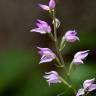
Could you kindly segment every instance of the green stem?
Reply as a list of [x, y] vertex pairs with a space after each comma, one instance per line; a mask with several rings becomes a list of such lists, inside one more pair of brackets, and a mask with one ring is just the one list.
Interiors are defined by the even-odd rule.
[[64, 67], [65, 74], [67, 74], [66, 66], [65, 66], [63, 58], [61, 52], [59, 50], [57, 42], [55, 42], [56, 49], [58, 56], [59, 56], [61, 65]]
[[64, 70], [67, 74], [66, 66], [65, 66], [63, 58], [61, 52], [59, 50], [57, 38], [56, 26], [55, 15], [55, 11], [54, 9], [53, 14], [54, 26], [54, 31], [55, 43], [57, 54], [59, 55], [60, 61], [62, 65], [63, 67], [64, 65]]
[[50, 37], [53, 41], [55, 41], [54, 38], [54, 37], [52, 33], [48, 33]]
[[71, 79], [69, 75], [68, 74], [68, 78], [70, 82], [72, 87], [71, 87], [74, 92], [75, 96], [77, 92], [75, 88]]
[[71, 70], [73, 66], [74, 62], [73, 64], [73, 60], [70, 64], [68, 74], [68, 76], [70, 76]]
[[58, 62], [58, 67], [64, 67], [61, 63], [58, 57], [56, 57], [56, 61]]
[[[55, 21], [55, 8], [53, 12], [53, 20], [54, 20], [54, 38], [55, 38], [54, 40], [55, 40], [55, 46], [56, 46], [56, 50], [59, 57], [59, 58], [57, 59], [57, 61], [59, 64], [64, 66], [63, 69], [64, 69], [66, 77], [66, 75], [70, 82], [70, 84], [67, 82], [61, 76], [60, 79], [65, 84], [70, 88], [71, 87], [76, 95], [76, 91], [75, 88], [74, 88], [71, 80], [67, 72], [67, 68], [66, 67], [61, 53], [61, 51], [59, 51], [58, 40], [57, 40], [57, 32], [56, 32], [57, 30], [56, 30], [56, 21]], [[70, 65], [70, 70], [72, 65], [73, 66], [72, 64]], [[60, 60], [58, 60], [58, 59], [60, 59]], [[59, 61], [59, 62], [58, 62]], [[71, 84], [71, 85], [70, 85]]]
[[71, 85], [61, 77], [60, 76], [60, 80], [70, 88], [71, 88]]
[[57, 43], [57, 37], [56, 26], [55, 14], [55, 9], [53, 10], [53, 14], [54, 26], [54, 34], [55, 40]]
[[65, 39], [63, 36], [61, 43], [60, 44], [59, 52], [60, 50], [61, 52], [64, 48], [66, 44]]

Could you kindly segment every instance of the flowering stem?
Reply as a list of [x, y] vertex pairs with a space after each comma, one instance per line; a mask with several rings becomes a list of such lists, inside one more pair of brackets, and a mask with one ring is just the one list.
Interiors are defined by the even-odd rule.
[[57, 37], [56, 26], [55, 14], [55, 8], [53, 11], [53, 15], [54, 27], [54, 34], [55, 40], [57, 43]]
[[58, 57], [56, 57], [56, 61], [58, 62], [59, 66], [57, 67], [64, 67], [61, 63]]
[[[70, 77], [71, 76], [67, 74], [69, 73], [66, 74], [65, 72], [65, 74], [69, 81], [72, 89], [75, 95], [77, 92], [76, 90]], [[64, 67], [63, 68], [64, 70]]]
[[75, 94], [78, 92], [76, 90], [71, 79], [69, 75], [67, 75], [72, 87], [71, 87]]
[[67, 74], [67, 70], [65, 65], [64, 62], [61, 52], [60, 52], [58, 48], [57, 52], [58, 50], [58, 54], [60, 58], [61, 62], [61, 63], [64, 67], [63, 66], [65, 73], [66, 74]]
[[70, 88], [71, 88], [71, 85], [61, 77], [60, 76], [60, 80]]
[[55, 43], [57, 53], [59, 56], [61, 63], [62, 66], [64, 66], [64, 70], [67, 74], [66, 66], [65, 66], [63, 58], [61, 52], [60, 53], [59, 48], [57, 38], [56, 26], [55, 15], [55, 10], [54, 8], [53, 14], [54, 26], [54, 31]]
[[[75, 94], [76, 92], [75, 88], [74, 88], [71, 79], [70, 79], [70, 76], [68, 75], [67, 68], [66, 67], [62, 56], [62, 57], [61, 50], [59, 49], [59, 46], [58, 47], [57, 32], [56, 31], [58, 31], [56, 30], [56, 21], [55, 21], [55, 8], [53, 12], [53, 20], [54, 20], [54, 38], [55, 38], [54, 40], [55, 40], [55, 46], [56, 46], [56, 50], [59, 57], [59, 58], [57, 59], [57, 61], [60, 65], [63, 66], [63, 68], [65, 72], [65, 74], [69, 80], [70, 82], [70, 84], [66, 81], [61, 76], [60, 79], [64, 84], [66, 84], [69, 88], [72, 88]], [[74, 66], [72, 64], [70, 65], [70, 69], [71, 69], [71, 66]], [[59, 60], [59, 59], [61, 59]], [[59, 61], [59, 62], [58, 61]], [[71, 84], [71, 85], [70, 85]]]

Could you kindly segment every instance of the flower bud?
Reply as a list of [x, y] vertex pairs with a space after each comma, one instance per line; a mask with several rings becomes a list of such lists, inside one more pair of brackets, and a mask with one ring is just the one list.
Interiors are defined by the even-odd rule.
[[[61, 21], [60, 23], [59, 19], [55, 18], [55, 20], [56, 26], [55, 24], [56, 28], [59, 28]], [[52, 24], [54, 24], [54, 20], [53, 19]]]
[[55, 0], [50, 0], [49, 5], [50, 10], [53, 10], [55, 7]]

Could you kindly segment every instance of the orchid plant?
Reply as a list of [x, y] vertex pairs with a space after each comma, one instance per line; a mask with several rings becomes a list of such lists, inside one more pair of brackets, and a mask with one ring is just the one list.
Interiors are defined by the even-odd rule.
[[[57, 62], [56, 66], [59, 67], [63, 68], [64, 72], [64, 75], [67, 77], [68, 81], [66, 80], [57, 72], [53, 70], [49, 72], [45, 72], [45, 76], [42, 76], [45, 78], [49, 85], [53, 83], [63, 83], [73, 90], [75, 96], [87, 96], [88, 93], [96, 89], [96, 84], [94, 83], [95, 79], [96, 78], [85, 80], [83, 84], [83, 88], [82, 88], [78, 90], [74, 87], [72, 82], [70, 78], [71, 72], [74, 64], [75, 65], [79, 65], [84, 63], [83, 60], [88, 56], [89, 52], [89, 50], [80, 51], [75, 54], [73, 59], [68, 68], [66, 67], [62, 54], [62, 50], [64, 49], [66, 42], [75, 43], [73, 42], [79, 41], [79, 37], [77, 36], [77, 32], [74, 30], [68, 30], [62, 38], [61, 41], [60, 45], [58, 42], [57, 33], [57, 29], [58, 29], [60, 25], [60, 21], [56, 18], [56, 1], [54, 0], [50, 0], [48, 5], [39, 4], [39, 5], [43, 10], [48, 11], [52, 19], [52, 23], [54, 27], [54, 33], [52, 33], [52, 29], [50, 25], [46, 22], [42, 20], [37, 20], [36, 26], [38, 27], [33, 29], [29, 31], [32, 32], [36, 32], [42, 34], [48, 34], [50, 38], [51, 38], [55, 45], [56, 51], [56, 53], [54, 53], [51, 49], [47, 48], [45, 48], [37, 47], [39, 51], [38, 52], [41, 56], [41, 58], [39, 64], [47, 62], [52, 62], [50, 61], [56, 60]], [[61, 95], [63, 95], [62, 93]], [[60, 96], [59, 94], [58, 96]]]

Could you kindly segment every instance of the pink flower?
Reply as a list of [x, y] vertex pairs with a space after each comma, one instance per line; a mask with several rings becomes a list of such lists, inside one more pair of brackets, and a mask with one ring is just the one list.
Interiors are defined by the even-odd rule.
[[41, 20], [37, 20], [37, 24], [36, 22], [37, 28], [31, 30], [30, 32], [35, 32], [43, 34], [50, 33], [51, 32], [51, 28], [48, 24], [47, 22]]
[[43, 48], [37, 47], [39, 50], [39, 54], [43, 56], [41, 58], [39, 64], [42, 63], [47, 62], [51, 62], [54, 58], [55, 60], [56, 56], [51, 50], [52, 49], [47, 48]]
[[50, 71], [52, 72], [48, 72], [44, 73], [46, 74], [44, 77], [47, 81], [49, 84], [50, 85], [52, 83], [61, 83], [61, 81], [60, 81], [58, 73], [55, 71]]
[[89, 52], [88, 54], [89, 50], [85, 50], [87, 51], [81, 51], [76, 53], [74, 56], [73, 62], [76, 64], [83, 64], [83, 59], [84, 59], [88, 56]]
[[77, 32], [74, 30], [70, 30], [65, 33], [65, 37], [64, 37], [67, 42], [71, 42], [72, 43], [80, 39], [79, 38], [79, 37], [76, 36]]

